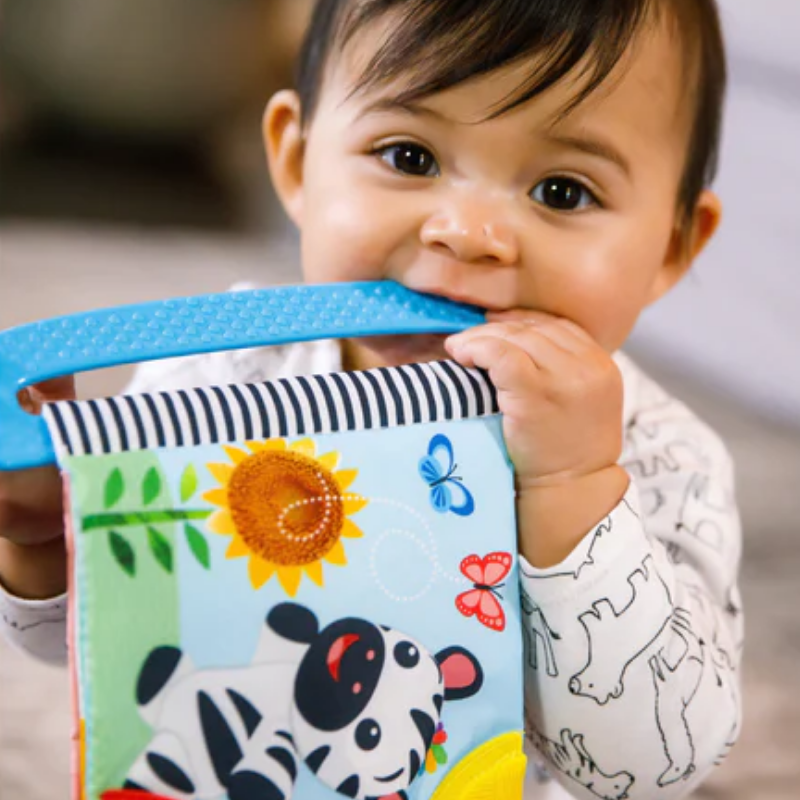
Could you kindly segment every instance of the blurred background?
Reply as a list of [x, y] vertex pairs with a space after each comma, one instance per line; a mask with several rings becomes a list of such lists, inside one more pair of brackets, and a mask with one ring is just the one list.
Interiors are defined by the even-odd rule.
[[[290, 83], [293, 58], [311, 2], [303, 0], [0, 0], [0, 328], [101, 306], [222, 290], [242, 279], [266, 284], [298, 280], [297, 238], [277, 207], [268, 181], [260, 140], [260, 116], [271, 92]], [[793, 689], [800, 649], [800, 312], [800, 226], [796, 190], [800, 180], [800, 6], [796, 0], [721, 0], [730, 51], [732, 79], [719, 188], [727, 207], [723, 232], [682, 287], [643, 318], [629, 349], [642, 365], [722, 432], [736, 457], [746, 538], [742, 578], [749, 629], [745, 671], [746, 721], [741, 744], [697, 797], [770, 800], [796, 798], [800, 781], [800, 701]], [[0, 642], [0, 798], [51, 800], [67, 797], [69, 712], [66, 673], [30, 661]], [[81, 386], [84, 394], [112, 393], [125, 384], [126, 369], [87, 375]]]

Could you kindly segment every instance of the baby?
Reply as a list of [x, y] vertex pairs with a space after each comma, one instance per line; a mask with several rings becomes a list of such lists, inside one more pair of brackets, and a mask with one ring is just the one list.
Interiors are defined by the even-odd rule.
[[[725, 78], [724, 52], [714, 0], [319, 0], [300, 59], [297, 88], [273, 96], [264, 118], [264, 138], [274, 185], [289, 216], [301, 230], [303, 273], [309, 283], [393, 279], [407, 287], [487, 308], [488, 323], [453, 337], [397, 337], [306, 344], [201, 357], [141, 368], [130, 391], [145, 391], [449, 358], [487, 370], [498, 391], [508, 451], [515, 466], [526, 642], [526, 711], [532, 755], [543, 767], [530, 770], [525, 797], [678, 798], [690, 793], [730, 748], [738, 735], [740, 712], [738, 677], [742, 624], [737, 582], [741, 540], [729, 457], [714, 433], [619, 353], [643, 309], [666, 295], [681, 279], [717, 229], [722, 207], [708, 187], [715, 170]], [[42, 470], [0, 476], [0, 608], [7, 636], [41, 657], [63, 659], [65, 566], [57, 475]], [[68, 378], [30, 390], [20, 400], [32, 409], [72, 392]]]

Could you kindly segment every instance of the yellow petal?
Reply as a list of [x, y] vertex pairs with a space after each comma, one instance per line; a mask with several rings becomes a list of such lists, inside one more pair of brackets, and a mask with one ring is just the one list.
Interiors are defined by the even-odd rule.
[[226, 552], [226, 559], [232, 559], [239, 558], [251, 554], [251, 550], [243, 540], [238, 535], [233, 537]]
[[255, 441], [247, 442], [246, 445], [251, 451], [255, 453], [269, 451], [282, 451], [286, 450], [286, 442], [282, 439], [271, 439], [264, 441]]
[[299, 440], [290, 446], [290, 450], [314, 459], [316, 456], [316, 446], [313, 440], [306, 438], [308, 439]]
[[363, 531], [349, 519], [345, 519], [342, 526], [341, 535], [343, 538], [355, 539], [363, 537]]
[[285, 591], [290, 597], [294, 597], [298, 590], [302, 576], [302, 572], [299, 567], [285, 566], [281, 566], [277, 568], [278, 572], [278, 578]]
[[323, 567], [321, 561], [317, 560], [309, 564], [304, 567], [307, 576], [318, 586], [323, 587], [324, 585]]
[[319, 457], [317, 460], [320, 465], [329, 471], [332, 471], [336, 469], [340, 461], [341, 455], [337, 452], [333, 451]]
[[254, 589], [260, 589], [275, 573], [277, 568], [275, 564], [266, 561], [257, 557], [251, 557], [248, 567], [249, 576]]
[[210, 503], [224, 508], [228, 508], [228, 494], [226, 489], [222, 488], [218, 488], [208, 491], [202, 495], [203, 499]]
[[341, 540], [337, 540], [325, 556], [324, 555], [325, 560], [332, 564], [339, 566], [345, 566], [347, 562], [346, 552]]
[[237, 448], [231, 446], [223, 445], [223, 449], [234, 464], [238, 464], [247, 459], [249, 454]]
[[208, 519], [207, 523], [209, 530], [217, 534], [228, 535], [236, 534], [237, 530], [229, 511], [227, 510], [221, 510], [212, 514]]
[[358, 470], [354, 469], [347, 470], [342, 470], [335, 473], [334, 478], [341, 491], [345, 492], [354, 481], [358, 474]]
[[360, 495], [350, 494], [343, 499], [343, 510], [346, 515], [350, 515], [358, 512], [368, 505], [368, 500]]
[[214, 463], [210, 464], [207, 464], [207, 467], [214, 478], [223, 486], [227, 486], [235, 470], [235, 467], [229, 464], [219, 464]]

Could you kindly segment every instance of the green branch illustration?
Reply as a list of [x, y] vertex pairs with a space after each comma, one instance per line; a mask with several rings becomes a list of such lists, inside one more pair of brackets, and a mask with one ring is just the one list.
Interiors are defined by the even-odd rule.
[[[109, 549], [118, 566], [131, 578], [135, 577], [137, 569], [137, 558], [135, 549], [129, 540], [118, 531], [122, 528], [138, 526], [146, 528], [148, 548], [160, 567], [170, 575], [174, 572], [174, 546], [156, 526], [160, 524], [184, 523], [184, 534], [189, 548], [197, 562], [205, 569], [210, 569], [210, 552], [206, 537], [190, 522], [204, 520], [212, 514], [213, 510], [183, 509], [148, 509], [132, 511], [111, 511], [113, 507], [119, 504], [126, 492], [126, 480], [120, 469], [116, 468], [109, 474], [104, 487], [104, 513], [86, 515], [80, 520], [83, 532], [107, 530]], [[142, 505], [146, 507], [155, 502], [163, 494], [164, 482], [161, 474], [156, 467], [151, 467], [141, 480], [140, 491]], [[193, 466], [189, 464], [183, 472], [180, 482], [180, 495], [182, 503], [188, 502], [196, 493], [198, 486], [197, 474]]]
[[156, 510], [136, 512], [95, 514], [83, 517], [82, 522], [83, 531], [89, 531], [114, 527], [122, 527], [150, 525], [198, 520], [203, 520], [209, 517], [213, 512], [209, 510]]

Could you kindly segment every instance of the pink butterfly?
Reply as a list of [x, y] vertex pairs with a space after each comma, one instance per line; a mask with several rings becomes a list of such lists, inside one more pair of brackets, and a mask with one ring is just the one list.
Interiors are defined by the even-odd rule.
[[461, 614], [467, 617], [475, 615], [484, 626], [496, 631], [503, 631], [505, 627], [505, 613], [499, 601], [503, 599], [498, 590], [505, 585], [501, 582], [509, 574], [513, 561], [511, 554], [504, 552], [493, 552], [482, 558], [473, 554], [463, 559], [460, 565], [460, 569], [463, 575], [473, 582], [473, 588], [456, 596], [456, 606]]

